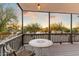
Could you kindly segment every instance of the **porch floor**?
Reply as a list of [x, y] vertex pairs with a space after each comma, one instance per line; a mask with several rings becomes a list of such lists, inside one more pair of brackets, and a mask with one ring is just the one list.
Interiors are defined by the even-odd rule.
[[79, 42], [77, 42], [72, 44], [68, 43], [62, 43], [61, 45], [57, 43], [53, 44], [52, 46], [45, 48], [40, 48], [32, 47], [27, 44], [25, 44], [25, 49], [27, 49], [31, 50], [35, 52], [36, 56], [79, 56]]

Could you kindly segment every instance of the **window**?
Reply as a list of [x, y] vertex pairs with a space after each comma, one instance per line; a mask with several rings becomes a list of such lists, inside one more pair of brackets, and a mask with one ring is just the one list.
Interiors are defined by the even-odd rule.
[[36, 12], [30, 12], [24, 11], [23, 18], [24, 16], [24, 23], [23, 21], [24, 25], [23, 23], [24, 27], [23, 25], [24, 33], [35, 33], [33, 34], [38, 33], [36, 34], [48, 33], [48, 24], [49, 26], [48, 21], [49, 21], [48, 18], [48, 13]]
[[72, 32], [75, 33], [79, 33], [79, 14], [72, 14]]
[[70, 25], [71, 21], [70, 23], [71, 18], [70, 20], [70, 14], [66, 14], [54, 13], [50, 13], [50, 27], [51, 33], [69, 33], [70, 31], [70, 27], [71, 29]]

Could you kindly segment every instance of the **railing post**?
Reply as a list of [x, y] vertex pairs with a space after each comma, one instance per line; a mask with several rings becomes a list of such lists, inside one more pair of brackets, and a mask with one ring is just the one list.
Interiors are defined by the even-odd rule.
[[1, 51], [0, 49], [1, 53], [0, 53], [2, 57], [3, 55], [3, 44], [1, 47]]
[[5, 52], [4, 47], [5, 45], [3, 43], [2, 48], [2, 53], [1, 51], [3, 57], [4, 55], [5, 57]]
[[24, 44], [24, 35], [26, 34], [22, 34], [22, 47]]

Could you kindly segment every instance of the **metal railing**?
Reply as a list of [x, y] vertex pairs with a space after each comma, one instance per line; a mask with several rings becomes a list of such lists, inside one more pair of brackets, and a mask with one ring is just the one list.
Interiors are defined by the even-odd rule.
[[21, 35], [17, 35], [13, 37], [9, 38], [6, 39], [1, 41], [0, 44], [0, 55], [2, 56], [6, 56], [7, 54], [4, 49], [4, 45], [5, 47], [8, 43], [11, 47], [12, 48], [16, 50], [17, 51], [20, 47], [21, 49], [22, 43], [22, 33]]
[[[58, 34], [50, 34], [50, 40], [54, 43], [60, 43], [67, 42], [71, 42], [71, 37], [72, 39], [72, 41], [75, 42], [79, 42], [79, 34], [72, 34], [72, 35], [68, 33], [61, 34], [57, 33]], [[45, 39], [49, 39], [49, 34], [24, 34], [24, 38], [22, 39], [24, 39], [24, 43], [28, 43], [30, 40], [35, 39], [40, 39], [38, 38]]]

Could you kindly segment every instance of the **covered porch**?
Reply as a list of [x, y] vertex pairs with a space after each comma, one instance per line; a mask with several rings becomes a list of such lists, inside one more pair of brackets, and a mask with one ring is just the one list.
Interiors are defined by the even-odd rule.
[[[79, 17], [79, 4], [52, 4], [54, 3], [50, 4], [33, 4], [29, 3], [25, 4], [17, 3], [19, 4], [12, 4], [13, 7], [11, 8], [14, 8], [16, 13], [14, 13], [18, 15], [17, 16], [18, 21], [16, 21], [6, 26], [8, 27], [5, 28], [9, 29], [8, 32], [9, 34], [10, 32], [10, 35], [2, 34], [0, 34], [0, 40], [1, 38], [0, 47], [0, 55], [2, 56], [6, 56], [8, 53], [5, 51], [4, 46], [7, 46], [9, 44], [11, 48], [17, 51], [19, 51], [23, 49], [29, 50], [34, 52], [36, 54], [33, 56], [75, 56], [79, 55], [79, 29], [78, 25]], [[47, 39], [52, 41], [53, 43], [53, 45], [49, 47], [43, 48], [38, 48], [30, 46], [29, 43], [30, 40], [34, 40], [32, 39]], [[14, 5], [16, 5], [17, 9], [13, 6]], [[40, 6], [40, 9], [37, 8]], [[15, 27], [12, 27], [13, 25]], [[1, 31], [3, 30], [0, 30], [0, 32]], [[10, 26], [11, 24], [12, 26]], [[33, 24], [33, 28], [32, 26]], [[2, 29], [4, 28], [0, 28]], [[15, 26], [16, 25], [18, 26]]]

